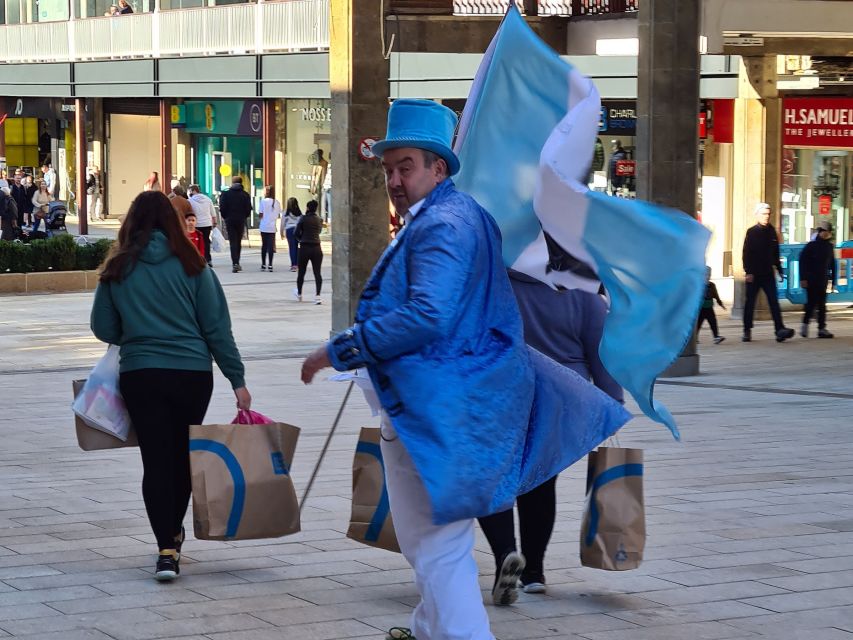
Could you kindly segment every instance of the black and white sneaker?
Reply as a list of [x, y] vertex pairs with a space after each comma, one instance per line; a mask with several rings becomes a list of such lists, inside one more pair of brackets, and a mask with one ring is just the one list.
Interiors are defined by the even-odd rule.
[[178, 576], [180, 572], [179, 563], [179, 554], [176, 552], [161, 553], [158, 558], [155, 570], [155, 580], [162, 582], [174, 581]]
[[515, 550], [506, 554], [501, 561], [499, 568], [496, 574], [495, 581], [492, 591], [492, 595], [493, 603], [497, 606], [507, 606], [512, 604], [518, 599], [518, 585], [519, 579], [525, 566], [525, 560], [523, 556]]

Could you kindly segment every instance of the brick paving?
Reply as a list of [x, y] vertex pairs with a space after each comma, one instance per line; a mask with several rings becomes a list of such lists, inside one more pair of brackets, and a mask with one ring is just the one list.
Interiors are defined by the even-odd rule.
[[[582, 463], [562, 474], [558, 487], [558, 521], [547, 558], [548, 596], [521, 596], [515, 607], [488, 609], [498, 639], [564, 638], [592, 640], [703, 640], [759, 638], [825, 640], [853, 638], [853, 441], [850, 417], [853, 405], [849, 366], [853, 336], [853, 310], [837, 308], [829, 318], [835, 341], [797, 339], [777, 346], [765, 325], [754, 332], [758, 341], [742, 346], [736, 322], [722, 322], [728, 341], [716, 347], [702, 334], [702, 376], [663, 382], [657, 394], [674, 411], [684, 440], [676, 444], [664, 428], [638, 417], [620, 433], [620, 445], [645, 448], [648, 543], [645, 562], [638, 570], [616, 574], [580, 568], [577, 555], [585, 469]], [[140, 496], [141, 467], [137, 450], [83, 453], [76, 447], [70, 411], [70, 380], [83, 375], [104, 349], [87, 331], [91, 293], [0, 297], [0, 605], [0, 636], [47, 640], [179, 640], [310, 640], [383, 637], [382, 630], [404, 622], [416, 598], [410, 571], [401, 556], [365, 547], [344, 538], [349, 512], [350, 464], [359, 426], [374, 424], [361, 399], [353, 396], [303, 515], [303, 532], [283, 539], [236, 542], [187, 541], [181, 578], [174, 584], [157, 584], [151, 577], [155, 550]], [[258, 410], [303, 428], [292, 475], [301, 493], [344, 392], [343, 384], [322, 381], [306, 388], [298, 382], [299, 356], [328, 335], [330, 305], [297, 304], [290, 297], [295, 274], [257, 272], [255, 250], [245, 258], [242, 275], [219, 271], [232, 307], [237, 339], [247, 361], [248, 381]], [[229, 421], [233, 416], [233, 396], [219, 373], [207, 421]], [[491, 585], [492, 560], [481, 537], [477, 550], [484, 596]], [[789, 326], [798, 326], [796, 314], [788, 313]]]

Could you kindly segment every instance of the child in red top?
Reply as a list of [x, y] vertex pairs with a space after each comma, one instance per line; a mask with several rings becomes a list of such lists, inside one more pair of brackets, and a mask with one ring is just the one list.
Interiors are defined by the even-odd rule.
[[204, 238], [200, 231], [196, 231], [196, 225], [197, 219], [194, 213], [190, 212], [185, 215], [185, 222], [187, 230], [187, 236], [202, 256], [205, 255], [205, 249]]

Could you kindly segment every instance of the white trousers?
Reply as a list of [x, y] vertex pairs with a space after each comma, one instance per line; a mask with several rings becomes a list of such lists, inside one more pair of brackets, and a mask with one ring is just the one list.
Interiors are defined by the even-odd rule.
[[473, 553], [475, 539], [473, 519], [458, 521], [440, 526], [433, 524], [430, 503], [427, 492], [406, 450], [383, 411], [381, 448], [383, 457], [391, 511], [395, 530], [401, 551], [414, 570], [416, 583], [421, 600], [413, 612], [409, 626], [416, 640], [494, 640], [478, 582], [478, 569]]

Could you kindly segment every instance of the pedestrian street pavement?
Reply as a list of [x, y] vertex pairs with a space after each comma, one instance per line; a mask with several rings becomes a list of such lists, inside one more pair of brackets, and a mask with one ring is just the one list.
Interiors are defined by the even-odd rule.
[[[643, 566], [631, 572], [613, 573], [579, 567], [578, 551], [585, 473], [583, 461], [563, 473], [558, 482], [558, 520], [546, 560], [548, 595], [521, 595], [516, 606], [488, 609], [495, 635], [501, 640], [556, 638], [594, 640], [853, 639], [853, 391], [849, 365], [853, 349], [853, 310], [839, 307], [829, 314], [835, 340], [801, 339], [777, 345], [766, 321], [756, 328], [752, 344], [740, 344], [738, 323], [724, 319], [721, 330], [729, 340], [715, 347], [706, 329], [700, 337], [701, 375], [660, 382], [655, 395], [674, 412], [684, 438], [675, 443], [665, 428], [639, 416], [620, 432], [619, 445], [645, 449], [645, 487], [648, 539]], [[76, 445], [70, 409], [72, 379], [82, 377], [104, 350], [87, 331], [92, 293], [0, 297], [0, 632], [0, 636], [44, 640], [203, 640], [302, 640], [380, 638], [388, 627], [403, 624], [417, 599], [410, 570], [401, 556], [361, 545], [345, 537], [350, 506], [351, 462], [359, 428], [375, 424], [361, 398], [352, 395], [303, 514], [303, 532], [283, 539], [224, 542], [187, 540], [179, 581], [160, 585], [151, 578], [156, 549], [140, 496], [141, 465], [135, 449], [83, 453]], [[322, 306], [296, 302], [290, 297], [295, 275], [284, 269], [262, 274], [254, 248], [244, 260], [244, 273], [233, 274], [215, 259], [232, 311], [235, 335], [246, 360], [248, 384], [258, 411], [303, 428], [291, 473], [301, 495], [345, 392], [345, 384], [322, 380], [307, 387], [298, 382], [300, 356], [329, 336], [331, 304], [327, 292]], [[230, 422], [236, 410], [227, 382], [218, 374], [207, 422]], [[479, 532], [477, 552], [485, 598], [491, 586], [493, 562]], [[789, 311], [786, 323], [797, 328], [799, 316]]]

